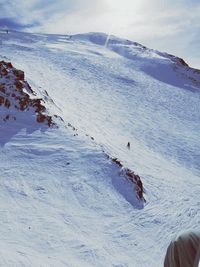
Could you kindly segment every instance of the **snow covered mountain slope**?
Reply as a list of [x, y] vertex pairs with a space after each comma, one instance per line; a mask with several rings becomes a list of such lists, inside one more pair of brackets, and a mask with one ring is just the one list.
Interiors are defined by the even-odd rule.
[[[11, 32], [7, 34], [1, 34], [0, 60], [11, 61], [16, 67], [25, 71], [26, 78], [38, 98], [42, 98], [50, 115], [56, 114], [63, 118], [64, 122], [56, 121], [60, 128], [48, 127], [42, 130], [38, 123], [33, 131], [26, 131], [26, 126], [22, 125], [10, 139], [1, 143], [0, 161], [1, 173], [1, 241], [0, 246], [1, 258], [0, 262], [2, 266], [111, 266], [148, 267], [161, 266], [167, 246], [173, 235], [178, 232], [190, 228], [197, 228], [200, 222], [199, 174], [200, 170], [199, 158], [200, 144], [199, 140], [200, 124], [200, 73], [186, 65], [184, 61], [173, 56], [148, 49], [134, 42], [98, 33], [82, 34], [73, 36], [34, 34]], [[133, 189], [119, 173], [119, 167], [106, 158], [102, 150], [111, 156], [119, 159], [125, 167], [132, 169], [141, 176], [145, 189], [146, 205], [140, 205], [134, 197]], [[4, 127], [0, 134], [9, 135], [10, 130]], [[70, 127], [65, 129], [68, 124], [73, 125], [77, 131]], [[125, 146], [130, 142], [130, 150]], [[3, 121], [1, 127], [7, 123]]]
[[[71, 127], [66, 129], [57, 116], [52, 117], [46, 114], [47, 111], [36, 94], [24, 79], [24, 72], [14, 69], [11, 63], [0, 62], [0, 98], [1, 102], [0, 109], [1, 115], [0, 120], [1, 168], [1, 240], [0, 244], [1, 258], [1, 266], [94, 266], [94, 259], [98, 266], [111, 265], [113, 261], [121, 263], [121, 256], [114, 260], [115, 252], [111, 258], [107, 251], [106, 244], [115, 242], [109, 233], [104, 235], [101, 240], [98, 236], [99, 232], [109, 231], [114, 221], [109, 218], [117, 215], [117, 209], [129, 208], [129, 202], [137, 209], [142, 208], [144, 204], [135, 197], [133, 184], [120, 174], [120, 167], [109, 159], [106, 154], [85, 136], [80, 139]], [[109, 200], [113, 207], [108, 210], [106, 205]], [[124, 199], [117, 189], [124, 190]], [[97, 236], [101, 242], [96, 244]], [[104, 220], [105, 224], [101, 224], [99, 220]], [[105, 250], [101, 247], [105, 241]], [[120, 208], [118, 203], [122, 204]]]

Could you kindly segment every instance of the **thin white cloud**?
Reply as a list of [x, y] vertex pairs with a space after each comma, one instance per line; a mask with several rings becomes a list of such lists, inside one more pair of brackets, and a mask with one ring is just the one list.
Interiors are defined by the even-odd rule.
[[[140, 42], [155, 49], [164, 50], [181, 56], [194, 62], [194, 58], [199, 58], [199, 63], [195, 59], [195, 66], [200, 66], [200, 55], [197, 55], [197, 49], [193, 49], [200, 33], [200, 0], [105, 0], [62, 0], [58, 1], [50, 0], [1, 0], [0, 19], [2, 16], [12, 17], [22, 24], [33, 24], [37, 21], [40, 25], [29, 30], [52, 33], [69, 33], [71, 34], [81, 32], [98, 31], [111, 33]], [[189, 50], [192, 54], [189, 57]]]

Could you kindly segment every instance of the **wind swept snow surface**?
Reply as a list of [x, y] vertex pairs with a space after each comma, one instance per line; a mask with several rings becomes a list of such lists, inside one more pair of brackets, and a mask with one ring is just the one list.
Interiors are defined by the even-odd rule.
[[[162, 266], [167, 247], [173, 235], [183, 230], [198, 228], [200, 223], [200, 185], [199, 181], [200, 165], [199, 153], [200, 149], [199, 135], [200, 129], [200, 73], [186, 65], [184, 61], [173, 56], [148, 49], [137, 43], [98, 33], [83, 34], [71, 36], [57, 35], [33, 34], [11, 32], [7, 34], [1, 34], [0, 60], [11, 61], [18, 68], [24, 70], [27, 80], [38, 97], [43, 99], [49, 114], [55, 114], [63, 118], [64, 122], [58, 121], [58, 128], [54, 127], [42, 129], [35, 127], [33, 131], [27, 132], [25, 126], [19, 128], [14, 135], [5, 142], [0, 141], [1, 194], [0, 221], [0, 266], [75, 266], [149, 267]], [[107, 154], [120, 160], [123, 165], [141, 176], [144, 184], [146, 202], [144, 206], [138, 204], [133, 189], [119, 172], [118, 166], [108, 159], [102, 149]], [[130, 141], [130, 149], [126, 148]], [[4, 127], [6, 122], [0, 122]], [[69, 124], [76, 128], [67, 127]]]

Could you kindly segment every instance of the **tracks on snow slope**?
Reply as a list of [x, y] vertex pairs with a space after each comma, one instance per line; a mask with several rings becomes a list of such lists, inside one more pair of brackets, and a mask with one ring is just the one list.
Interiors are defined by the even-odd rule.
[[[44, 114], [46, 110], [45, 106], [40, 102], [45, 102], [43, 99], [35, 98], [36, 94], [31, 88], [29, 84], [24, 80], [24, 72], [13, 67], [10, 62], [0, 61], [0, 109], [1, 113], [0, 122], [0, 129], [1, 131], [0, 136], [0, 140], [1, 144], [8, 142], [13, 136], [19, 132], [21, 127], [25, 127], [29, 132], [31, 127], [32, 132], [39, 128], [39, 125], [33, 121], [34, 117], [37, 122], [47, 124], [49, 127], [53, 125], [53, 118], [58, 118], [58, 115], [51, 116]], [[133, 193], [135, 189], [135, 192], [138, 199], [142, 201], [144, 200], [143, 193], [144, 193], [143, 184], [139, 175], [135, 175], [130, 169], [124, 168], [120, 161], [107, 155], [108, 159], [112, 159], [112, 162], [118, 166], [120, 172], [125, 176], [129, 183], [133, 183]], [[125, 198], [133, 204], [133, 200], [130, 199], [131, 195], [126, 195], [127, 188], [123, 188], [123, 182], [115, 185], [120, 192], [124, 192]], [[66, 127], [71, 127], [73, 131], [77, 131], [77, 129], [67, 122]], [[47, 99], [49, 100], [47, 91], [46, 90]], [[95, 138], [91, 137], [92, 141]], [[77, 132], [74, 136], [79, 134]]]
[[[70, 237], [61, 240], [78, 252], [79, 263], [84, 254], [91, 260], [93, 255], [93, 265], [101, 266], [102, 262], [106, 262], [107, 266], [162, 266], [162, 256], [166, 251], [167, 246], [173, 235], [182, 229], [193, 228], [199, 225], [199, 198], [199, 178], [192, 169], [194, 162], [193, 156], [195, 151], [190, 141], [193, 140], [193, 144], [197, 149], [198, 145], [195, 137], [198, 127], [191, 119], [196, 120], [198, 107], [197, 102], [199, 96], [181, 88], [170, 86], [144, 75], [140, 70], [136, 69], [135, 61], [129, 61], [119, 57], [115, 60], [117, 54], [111, 53], [106, 50], [89, 45], [81, 45], [77, 42], [59, 43], [58, 39], [62, 36], [51, 36], [51, 42], [46, 41], [46, 35], [30, 35], [21, 33], [14, 45], [10, 34], [10, 42], [1, 47], [1, 53], [14, 62], [27, 73], [32, 86], [42, 98], [46, 96], [44, 90], [48, 87], [50, 96], [54, 99], [56, 104], [62, 106], [62, 102], [54, 97], [58, 92], [62, 93], [67, 89], [65, 105], [75, 104], [70, 102], [75, 97], [79, 99], [78, 113], [82, 116], [82, 109], [85, 98], [83, 92], [92, 93], [86, 88], [94, 82], [98, 97], [103, 96], [102, 89], [107, 89], [106, 93], [113, 92], [113, 88], [108, 88], [111, 84], [115, 86], [115, 92], [122, 92], [118, 85], [122, 86], [122, 81], [127, 81], [122, 88], [129, 96], [131, 103], [127, 103], [125, 97], [122, 96], [122, 103], [126, 103], [125, 107], [136, 108], [130, 117], [132, 126], [138, 126], [133, 130], [134, 137], [138, 134], [137, 129], [140, 125], [147, 126], [139, 132], [140, 141], [139, 148], [134, 142], [134, 148], [127, 156], [127, 149], [125, 157], [130, 156], [136, 161], [136, 165], [140, 167], [140, 171], [133, 166], [144, 178], [149, 200], [145, 208], [140, 210], [128, 208], [122, 197], [115, 202], [108, 196], [117, 190], [109, 191], [106, 185], [108, 194], [100, 197], [96, 203], [99, 211], [104, 210], [104, 214], [96, 220], [84, 216], [85, 212], [84, 197], [79, 200], [84, 204], [79, 206], [83, 213], [78, 218], [74, 212], [73, 217], [77, 218], [76, 224], [82, 232], [86, 232], [90, 242], [69, 242]], [[172, 161], [162, 159], [162, 154], [148, 153], [148, 146], [138, 154], [138, 149], [143, 146], [142, 141], [147, 137], [151, 137], [151, 144], [154, 139], [154, 121], [160, 126], [156, 128], [156, 143], [152, 146], [157, 149], [162, 147], [162, 152], [166, 152], [163, 142], [167, 145], [167, 149], [175, 147], [168, 155], [176, 155]], [[64, 255], [71, 253], [64, 244], [55, 238], [59, 235], [48, 236], [49, 231], [46, 231], [46, 238], [58, 254], [64, 245]], [[181, 162], [183, 166], [176, 164], [177, 157], [176, 149], [183, 148], [183, 143], [185, 150], [179, 154], [186, 155], [186, 160]], [[102, 180], [111, 174], [104, 173], [101, 179], [93, 172], [89, 184], [96, 178], [95, 182]], [[122, 79], [117, 79], [116, 75], [112, 76], [111, 68], [118, 68]], [[65, 216], [66, 225], [60, 233], [66, 235], [66, 226], [70, 225], [70, 216]], [[80, 97], [72, 93], [78, 93], [88, 76], [89, 81], [80, 93]], [[126, 135], [123, 144], [118, 144], [121, 150], [129, 139]], [[151, 107], [151, 103], [156, 107], [150, 117], [148, 113]], [[77, 198], [84, 186], [84, 181], [77, 190]], [[102, 247], [91, 246], [92, 238]], [[102, 77], [101, 86], [98, 87], [96, 77]], [[165, 118], [166, 130], [158, 118]], [[121, 139], [128, 131], [117, 132]], [[141, 103], [133, 100], [149, 99], [149, 102]], [[78, 178], [77, 183], [78, 187], [80, 176], [76, 173], [72, 179]], [[99, 130], [103, 132], [106, 125], [100, 124]], [[67, 190], [68, 200], [73, 203], [73, 199]], [[93, 212], [92, 199], [87, 203]], [[115, 111], [114, 114], [121, 114], [119, 110], [113, 109], [113, 104], [110, 108]], [[178, 136], [177, 140], [171, 139], [171, 128], [174, 133], [173, 138]], [[109, 141], [116, 136], [112, 135], [103, 140]], [[102, 210], [102, 199], [108, 200]], [[9, 173], [8, 167], [5, 171], [5, 181]], [[51, 162], [52, 166], [56, 163], [57, 155]], [[83, 72], [86, 65], [91, 73]], [[71, 119], [72, 124], [78, 126], [76, 120]], [[100, 59], [104, 68], [98, 68]], [[112, 99], [108, 98], [107, 105], [112, 104]], [[66, 114], [66, 122], [70, 111], [71, 105]], [[82, 74], [79, 84], [76, 77]], [[180, 127], [182, 117], [185, 127]], [[91, 232], [89, 232], [88, 222], [91, 222]], [[110, 162], [103, 161], [102, 170], [105, 165]], [[178, 108], [177, 113], [173, 113], [174, 107]], [[166, 101], [168, 94], [170, 95], [170, 102]], [[125, 113], [123, 119], [128, 123], [126, 119], [127, 113]], [[46, 49], [46, 44], [50, 45], [51, 49]], [[116, 94], [115, 99], [119, 99], [120, 94]], [[106, 242], [101, 242], [107, 234]], [[159, 107], [160, 116], [156, 116]], [[165, 135], [160, 135], [160, 128]], [[52, 137], [51, 142], [55, 141], [55, 136]], [[43, 162], [44, 156], [38, 158]], [[58, 175], [56, 171], [52, 180]], [[96, 115], [98, 107], [93, 111]], [[191, 138], [183, 139], [184, 135]], [[98, 228], [94, 229], [96, 221]], [[119, 260], [120, 254], [124, 258]], [[60, 253], [58, 258], [63, 259]], [[118, 127], [120, 121], [116, 121]], [[170, 127], [176, 124], [176, 128]], [[70, 186], [62, 189], [70, 189]], [[54, 229], [51, 224], [50, 230]], [[169, 117], [167, 111], [171, 112]], [[90, 135], [97, 137], [94, 133]], [[64, 145], [66, 140], [62, 139]], [[64, 206], [68, 209], [70, 205]], [[108, 57], [113, 57], [109, 61]], [[118, 152], [113, 154], [118, 156]], [[12, 173], [16, 173], [13, 168]], [[40, 215], [40, 219], [44, 217]]]

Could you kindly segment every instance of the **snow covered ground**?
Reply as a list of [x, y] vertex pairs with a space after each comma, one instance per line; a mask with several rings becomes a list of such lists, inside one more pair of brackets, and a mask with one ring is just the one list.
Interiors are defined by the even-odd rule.
[[[163, 260], [167, 246], [173, 235], [189, 228], [198, 228], [200, 221], [200, 185], [199, 181], [200, 167], [200, 143], [199, 139], [200, 127], [200, 71], [189, 68], [179, 58], [145, 48], [137, 43], [102, 34], [91, 33], [71, 36], [36, 34], [12, 32], [8, 34], [1, 33], [0, 60], [11, 61], [15, 67], [25, 71], [25, 77], [39, 97], [43, 98], [49, 114], [56, 114], [64, 118], [65, 124], [71, 123], [78, 131], [67, 128], [60, 122], [58, 128], [41, 129], [36, 126], [32, 132], [26, 131], [26, 125], [21, 124], [14, 135], [10, 136], [10, 128], [1, 123], [0, 144], [1, 191], [0, 214], [0, 254], [0, 266], [80, 266], [147, 267], [162, 266]], [[119, 173], [119, 168], [106, 158], [102, 150], [111, 156], [119, 158], [125, 167], [132, 169], [141, 176], [146, 191], [145, 196], [147, 201], [143, 207], [135, 198], [133, 190]], [[126, 146], [128, 141], [132, 145], [129, 151]]]

